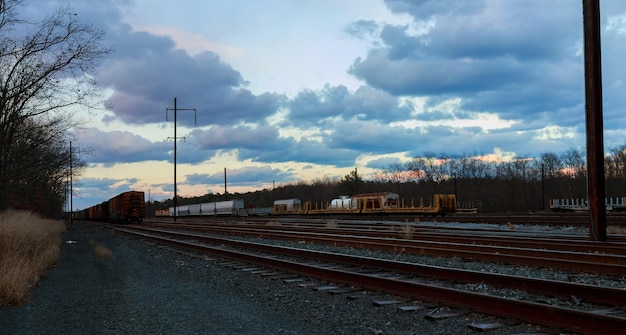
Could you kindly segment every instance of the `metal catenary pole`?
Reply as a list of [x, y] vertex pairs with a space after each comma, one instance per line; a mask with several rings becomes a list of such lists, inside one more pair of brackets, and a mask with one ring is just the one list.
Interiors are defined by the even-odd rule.
[[177, 108], [177, 99], [175, 96], [174, 101], [174, 109], [166, 108], [166, 121], [168, 120], [167, 115], [167, 111], [173, 110], [174, 114], [174, 137], [168, 137], [168, 139], [173, 139], [174, 143], [174, 193], [173, 204], [174, 208], [173, 212], [173, 219], [175, 223], [177, 220], [177, 139], [185, 139], [185, 137], [177, 137], [177, 112], [180, 110], [190, 110], [194, 111], [194, 123], [197, 124], [196, 113], [196, 108], [185, 108], [181, 109]]

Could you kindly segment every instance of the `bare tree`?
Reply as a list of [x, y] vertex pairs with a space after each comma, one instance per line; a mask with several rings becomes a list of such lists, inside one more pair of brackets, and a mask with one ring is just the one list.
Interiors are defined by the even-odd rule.
[[430, 152], [422, 153], [422, 156], [414, 157], [411, 162], [408, 163], [408, 169], [415, 172], [422, 177], [422, 181], [438, 183], [444, 179], [444, 175], [442, 163], [445, 161], [446, 156], [442, 154], [438, 155], [434, 153]]
[[[23, 163], [38, 159], [27, 155], [46, 155], [45, 150], [55, 148], [53, 137], [63, 138], [70, 122], [58, 122], [64, 117], [60, 117], [67, 107], [78, 105], [91, 107], [90, 100], [97, 95], [97, 89], [93, 77], [88, 74], [96, 68], [96, 61], [108, 53], [109, 49], [102, 47], [103, 32], [87, 24], [80, 23], [77, 15], [68, 8], [59, 9], [38, 22], [32, 22], [22, 19], [17, 15], [21, 0], [4, 0], [0, 9], [0, 210], [9, 206], [9, 199], [15, 189], [24, 183], [24, 179], [38, 173], [41, 166], [36, 167]], [[23, 150], [26, 144], [30, 151]], [[45, 135], [40, 132], [53, 131]]]
[[606, 178], [626, 178], [626, 144], [618, 147], [611, 149], [610, 154], [605, 160], [606, 172]]
[[487, 178], [494, 177], [495, 170], [495, 166], [494, 164], [478, 158], [475, 158], [480, 155], [475, 155], [471, 157], [465, 156], [460, 159], [459, 166], [459, 177], [464, 178], [470, 179], [474, 179]]
[[578, 149], [572, 147], [563, 154], [562, 159], [565, 170], [565, 174], [569, 177], [573, 179], [584, 178], [586, 174], [586, 164], [585, 153]]
[[563, 176], [563, 163], [560, 157], [554, 153], [543, 153], [537, 162], [543, 167], [544, 174], [546, 178], [555, 178]]

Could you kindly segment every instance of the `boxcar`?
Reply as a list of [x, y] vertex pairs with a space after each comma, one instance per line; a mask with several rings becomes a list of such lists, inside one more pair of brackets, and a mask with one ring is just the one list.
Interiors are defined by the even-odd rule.
[[145, 196], [143, 191], [127, 191], [113, 198], [108, 201], [109, 219], [115, 222], [141, 222], [145, 215]]

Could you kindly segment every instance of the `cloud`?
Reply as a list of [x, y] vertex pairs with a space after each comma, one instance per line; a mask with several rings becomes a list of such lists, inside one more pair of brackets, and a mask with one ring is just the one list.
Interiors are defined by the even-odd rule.
[[[198, 9], [172, 9], [172, 15], [213, 15], [214, 19], [187, 26], [174, 19], [136, 22], [126, 15], [142, 2], [73, 0], [78, 15], [103, 30], [114, 52], [103, 60], [94, 76], [106, 91], [108, 112], [100, 120], [106, 127], [92, 126], [75, 132], [81, 149], [91, 149], [91, 154], [82, 156], [91, 166], [106, 167], [100, 178], [85, 178], [83, 191], [99, 194], [141, 184], [123, 178], [110, 178], [125, 166], [118, 163], [137, 163], [134, 167], [173, 161], [174, 143], [155, 132], [171, 127], [175, 96], [177, 100], [177, 136], [186, 138], [177, 142], [177, 163], [183, 165], [186, 180], [180, 190], [188, 190], [194, 185], [222, 185], [224, 173], [217, 166], [238, 166], [228, 170], [229, 185], [258, 187], [273, 180], [288, 181], [303, 179], [323, 168], [325, 175], [345, 175], [346, 168], [382, 169], [401, 162], [397, 157], [419, 156], [426, 152], [454, 154], [500, 150], [513, 155], [534, 155], [585, 146], [585, 103], [581, 4], [565, 0], [475, 0], [385, 0], [388, 11], [365, 14], [357, 9], [346, 16], [339, 8], [351, 8], [352, 3], [315, 5], [316, 12], [302, 10], [302, 5], [268, 4], [258, 5], [253, 12], [240, 13], [236, 4], [206, 2], [200, 14]], [[621, 64], [626, 57], [626, 1], [602, 1], [602, 38], [605, 144], [610, 147], [622, 146], [626, 107], [626, 69]], [[158, 182], [141, 181], [161, 196], [173, 191], [155, 169], [149, 178]], [[39, 16], [53, 7], [48, 1], [32, 0], [26, 12]], [[234, 20], [240, 20], [257, 22], [253, 30], [232, 30]], [[288, 18], [288, 30], [282, 20], [278, 31], [269, 29], [280, 16]], [[328, 24], [320, 27], [320, 12]], [[334, 38], [323, 30], [332, 26]], [[138, 11], [135, 18], [147, 18]]]
[[360, 20], [355, 22], [351, 23], [345, 28], [344, 27], [344, 32], [353, 37], [360, 39], [366, 39], [373, 35], [379, 28], [379, 25], [375, 21], [369, 20]]
[[[163, 122], [165, 110], [174, 110], [173, 99], [177, 97], [179, 104], [177, 108], [194, 108], [197, 112], [197, 125], [224, 124], [235, 124], [242, 121], [250, 122], [264, 118], [274, 113], [284, 100], [282, 95], [270, 93], [255, 95], [245, 88], [248, 83], [237, 70], [223, 61], [219, 55], [211, 51], [203, 51], [191, 55], [186, 50], [178, 49], [172, 37], [134, 30], [129, 25], [119, 24], [113, 29], [108, 25], [107, 42], [114, 46], [114, 51], [103, 62], [96, 74], [96, 79], [102, 86], [113, 90], [113, 94], [107, 99], [107, 106], [121, 121], [131, 124], [146, 124]], [[181, 118], [179, 122], [183, 125], [195, 125], [192, 118]]]
[[124, 162], [136, 162], [150, 160], [168, 160], [167, 153], [171, 146], [165, 142], [160, 142], [154, 143], [140, 136], [127, 131], [118, 131], [104, 132], [96, 128], [84, 128], [76, 132], [76, 136], [80, 144], [81, 156], [88, 163], [101, 163], [107, 165]]
[[[74, 182], [73, 189], [74, 196], [72, 200], [72, 206], [74, 210], [82, 209], [107, 201], [120, 193], [132, 190], [135, 190], [133, 186], [138, 182], [138, 178], [127, 178], [123, 179], [107, 178], [82, 178], [79, 180]], [[68, 203], [67, 205], [69, 210], [70, 203]]]
[[260, 126], [256, 127], [244, 126], [215, 126], [205, 129], [196, 129], [192, 130], [189, 137], [190, 141], [195, 142], [200, 149], [211, 150], [223, 150], [243, 148], [246, 149], [263, 149], [267, 147], [269, 143], [277, 140], [279, 135], [278, 129], [268, 126]]
[[[282, 99], [279, 95], [267, 93], [257, 96], [240, 86], [246, 84], [239, 73], [221, 61], [218, 55], [210, 52], [204, 52], [195, 56], [188, 55], [185, 51], [168, 48], [157, 48], [159, 44], [140, 58], [114, 58], [105, 64], [106, 70], [102, 70], [96, 78], [103, 85], [114, 89], [115, 93], [108, 99], [107, 104], [112, 112], [124, 122], [140, 124], [164, 122], [164, 111], [169, 110], [171, 114], [175, 109], [196, 109], [197, 118], [181, 117], [178, 121], [183, 125], [193, 125], [197, 119], [197, 125], [224, 124], [235, 124], [241, 121], [252, 121], [264, 118], [276, 112]], [[179, 104], [174, 106], [173, 101], [176, 96]]]
[[[264, 183], [270, 183], [278, 180], [282, 182], [290, 181], [296, 179], [293, 174], [278, 169], [274, 169], [268, 165], [263, 166], [258, 166], [235, 169], [230, 169], [226, 171], [227, 184], [235, 186], [240, 185], [253, 185], [260, 186]], [[224, 173], [215, 173], [213, 174], [192, 174], [186, 175], [186, 182], [184, 183], [195, 185], [223, 185], [224, 181]]]
[[382, 158], [376, 159], [369, 161], [366, 165], [367, 167], [379, 170], [383, 170], [389, 168], [390, 166], [401, 165], [402, 161], [398, 158], [390, 157], [384, 157]]
[[473, 13], [481, 10], [485, 5], [485, 0], [466, 1], [460, 0], [441, 1], [439, 0], [422, 0], [418, 1], [398, 0], [384, 0], [387, 6], [393, 13], [407, 13], [418, 19], [427, 19], [432, 16], [445, 14], [458, 11], [466, 13]]
[[287, 123], [304, 127], [308, 125], [332, 127], [338, 119], [345, 120], [353, 119], [368, 120], [379, 120], [385, 122], [391, 122], [406, 119], [413, 110], [413, 105], [383, 91], [366, 86], [362, 86], [352, 93], [344, 85], [336, 86], [326, 85], [321, 91], [304, 90], [291, 100], [289, 117]]
[[531, 120], [539, 113], [556, 112], [560, 109], [580, 107], [584, 95], [582, 59], [578, 52], [583, 30], [572, 30], [572, 26], [580, 26], [581, 13], [576, 13], [577, 6], [561, 6], [557, 3], [536, 2], [456, 1], [410, 1], [386, 1], [391, 11], [413, 15], [415, 25], [428, 18], [434, 22], [429, 28], [416, 33], [407, 25], [384, 25], [380, 32], [380, 46], [374, 46], [366, 58], [356, 58], [349, 72], [372, 86], [397, 96], [409, 95], [451, 98], [462, 97], [461, 109], [499, 113], [504, 118]]

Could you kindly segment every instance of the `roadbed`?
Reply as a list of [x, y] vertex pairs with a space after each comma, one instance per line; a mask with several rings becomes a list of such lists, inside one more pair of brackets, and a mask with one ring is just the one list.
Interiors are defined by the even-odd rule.
[[[111, 230], [86, 223], [76, 223], [69, 227], [65, 236], [59, 263], [45, 275], [31, 293], [27, 302], [19, 306], [0, 307], [0, 334], [344, 334], [478, 334], [467, 325], [476, 319], [486, 322], [494, 322], [498, 320], [474, 314], [432, 322], [423, 317], [430, 311], [403, 312], [395, 305], [375, 307], [372, 302], [397, 298], [381, 292], [360, 291], [349, 296], [340, 294], [332, 295], [312, 288], [333, 284], [313, 279], [298, 281], [285, 281], [275, 276], [263, 275], [230, 265], [228, 260], [212, 259], [208, 256], [186, 254], [134, 239]], [[522, 325], [489, 331], [490, 335], [528, 332], [530, 325]], [[94, 250], [98, 244], [112, 251], [109, 258], [98, 257]]]

